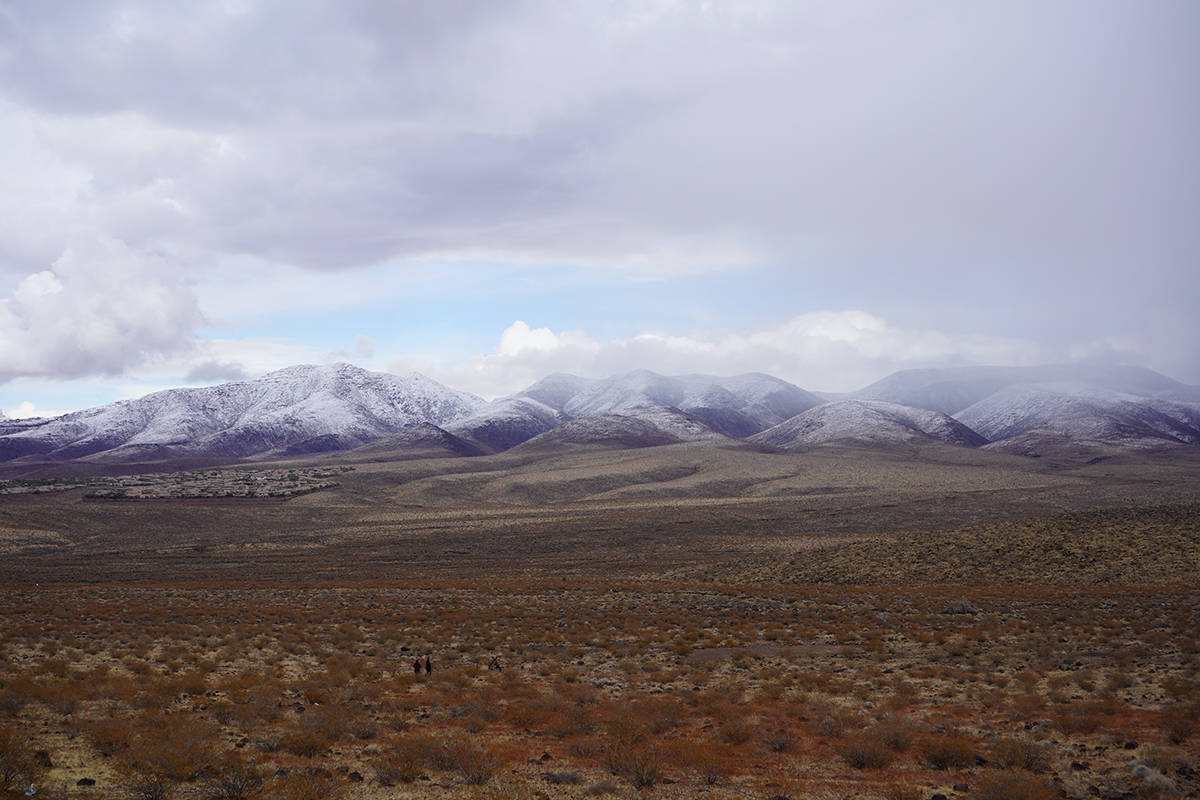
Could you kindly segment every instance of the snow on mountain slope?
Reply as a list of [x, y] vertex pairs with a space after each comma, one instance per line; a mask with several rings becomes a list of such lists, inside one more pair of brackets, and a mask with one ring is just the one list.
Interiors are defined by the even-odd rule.
[[1183, 444], [1200, 444], [1200, 406], [1093, 389], [1072, 383], [1033, 385], [1014, 385], [993, 394], [956, 414], [957, 419], [976, 430], [993, 442], [989, 449], [1022, 452], [1035, 451], [1039, 440], [1057, 443], [1066, 441], [1104, 446], [1143, 448]]
[[879, 401], [839, 400], [816, 407], [751, 437], [751, 442], [792, 450], [835, 442], [843, 443], [884, 444], [937, 441], [955, 445], [978, 446], [987, 443], [982, 436], [951, 417], [938, 412]]
[[1139, 367], [1083, 365], [1052, 365], [1024, 367], [999, 367], [987, 366], [899, 371], [853, 394], [854, 399], [879, 400], [954, 414], [1009, 386], [1021, 384], [1070, 383], [1086, 386], [1093, 390], [1117, 392], [1143, 397], [1166, 397], [1175, 393], [1184, 393], [1194, 389], [1153, 371]]
[[446, 426], [449, 431], [459, 437], [478, 444], [488, 452], [501, 452], [555, 427], [566, 419], [556, 409], [530, 397], [523, 396], [495, 401], [466, 418]]
[[700, 421], [677, 409], [659, 406], [644, 406], [631, 409], [621, 414], [596, 414], [566, 422], [523, 443], [516, 450], [555, 450], [573, 446], [595, 446], [615, 448], [639, 448], [686, 442], [701, 442], [713, 444], [733, 442], [729, 438], [710, 429]]
[[730, 438], [714, 430], [699, 419], [692, 415], [674, 408], [659, 406], [647, 406], [629, 410], [623, 415], [650, 423], [660, 430], [674, 437], [679, 441], [690, 442], [698, 441], [729, 442]]
[[543, 378], [515, 396], [530, 398], [555, 410], [561, 412], [569, 401], [574, 397], [592, 388], [599, 381], [562, 373], [556, 373]]
[[750, 435], [820, 403], [818, 398], [784, 381], [763, 374], [751, 374], [725, 378], [704, 375], [664, 376], [645, 370], [639, 370], [592, 383], [570, 398], [561, 409], [572, 419], [598, 414], [621, 414], [633, 409], [651, 406], [673, 407], [685, 411], [719, 432], [738, 437]]
[[467, 416], [485, 404], [479, 397], [456, 391], [415, 373], [403, 377], [370, 372], [345, 364], [326, 366], [294, 366], [256, 379], [210, 387], [169, 390], [47, 420], [41, 425], [0, 437], [0, 461], [30, 455], [56, 459], [89, 457], [104, 460], [139, 460], [146, 457], [185, 456], [241, 457], [350, 448], [419, 423], [443, 424]]
[[815, 404], [818, 399], [785, 382], [760, 374], [723, 378], [696, 375], [669, 377], [642, 370], [602, 380], [591, 380], [563, 374], [550, 375], [514, 397], [498, 401], [448, 428], [454, 433], [499, 453], [569, 420], [608, 414], [638, 417], [655, 416], [650, 421], [684, 440], [708, 438], [722, 434], [738, 438], [750, 435]]

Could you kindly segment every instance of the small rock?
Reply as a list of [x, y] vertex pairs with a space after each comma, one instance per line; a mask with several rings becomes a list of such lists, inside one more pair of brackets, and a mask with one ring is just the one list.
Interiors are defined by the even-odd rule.
[[1136, 749], [1139, 745], [1137, 741], [1130, 740], [1123, 743], [1123, 748], [1126, 750], [1131, 750]]
[[969, 785], [965, 783], [955, 783], [952, 788], [956, 791], [964, 792], [969, 790]]
[[1086, 761], [1071, 761], [1070, 768], [1074, 771], [1082, 771], [1087, 769], [1090, 767], [1090, 763]]
[[950, 602], [940, 613], [947, 614], [977, 614], [981, 610], [964, 598]]
[[86, 777], [77, 780], [76, 785], [79, 786], [93, 786], [96, 784], [96, 780]]
[[37, 750], [34, 755], [34, 760], [37, 766], [48, 769], [53, 767], [48, 751], [44, 750]]
[[553, 759], [548, 752], [543, 752], [539, 759], [541, 762], [545, 762]]
[[948, 800], [947, 796], [941, 793], [934, 793], [930, 798], [930, 800]]
[[352, 782], [363, 782], [364, 778], [360, 772], [356, 771], [352, 771], [347, 775], [347, 779]]

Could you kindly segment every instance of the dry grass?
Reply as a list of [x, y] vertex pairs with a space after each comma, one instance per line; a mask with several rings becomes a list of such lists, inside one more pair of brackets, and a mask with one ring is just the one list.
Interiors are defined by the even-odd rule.
[[[509, 798], [614, 796], [735, 798], [866, 796], [913, 800], [969, 783], [971, 797], [1042, 798], [1048, 785], [1082, 798], [1092, 784], [1113, 795], [1151, 792], [1146, 774], [1183, 795], [1199, 793], [1200, 739], [1194, 733], [1200, 660], [1200, 593], [1194, 584], [1160, 585], [1151, 577], [1119, 586], [1095, 572], [1058, 574], [1079, 560], [1115, 558], [1112, 575], [1135, 575], [1116, 534], [1123, 529], [1160, 562], [1170, 541], [1186, 556], [1196, 518], [1170, 507], [1058, 513], [962, 527], [1006, 499], [991, 495], [932, 503], [913, 500], [846, 489], [857, 481], [900, 475], [904, 465], [868, 465], [816, 456], [768, 463], [830, 474], [774, 477], [787, 490], [825, 485], [840, 491], [716, 501], [647, 502], [421, 510], [401, 507], [396, 497], [427, 498], [436, 480], [494, 491], [528, 473], [419, 475], [420, 464], [348, 472], [344, 487], [271, 506], [90, 505], [68, 492], [0, 500], [0, 523], [66, 537], [70, 549], [10, 552], [0, 573], [0, 756], [1, 791], [39, 785], [39, 796], [165, 798]], [[1058, 562], [998, 572], [996, 549], [1042, 536], [1060, 542]], [[568, 491], [618, 457], [572, 456], [567, 476], [523, 491]], [[762, 463], [738, 453], [663, 481], [678, 486]], [[972, 586], [921, 582], [931, 569], [956, 570], [971, 560], [980, 565]], [[1054, 474], [1055, 503], [1085, 502], [1102, 482], [1073, 484]], [[900, 531], [923, 514], [940, 514], [940, 539]], [[962, 486], [969, 464], [935, 468], [941, 486]], [[644, 477], [657, 468], [649, 455], [632, 455], [630, 469]], [[924, 558], [949, 540], [944, 566], [895, 558]], [[434, 671], [413, 675], [413, 660], [428, 655]], [[819, 586], [792, 582], [820, 571], [828, 579]], [[1010, 484], [1029, 483], [1029, 470], [1009, 474]]]

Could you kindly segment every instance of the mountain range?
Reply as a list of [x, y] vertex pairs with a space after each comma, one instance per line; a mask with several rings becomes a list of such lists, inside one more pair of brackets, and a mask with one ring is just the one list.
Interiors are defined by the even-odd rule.
[[513, 396], [492, 401], [452, 389], [417, 373], [401, 376], [338, 365], [289, 367], [255, 379], [208, 387], [173, 389], [49, 419], [0, 419], [0, 461], [27, 463], [72, 461], [138, 463], [196, 458], [222, 460], [267, 459], [344, 450], [395, 457], [461, 456], [580, 447], [634, 447], [684, 443], [792, 450], [839, 444], [880, 447], [902, 444], [977, 447], [1026, 455], [1200, 446], [1200, 387], [1188, 386], [1144, 368], [1087, 366], [983, 367], [900, 371], [855, 393], [830, 400], [760, 372], [731, 377], [696, 375], [668, 377], [641, 369], [601, 380], [553, 374]]

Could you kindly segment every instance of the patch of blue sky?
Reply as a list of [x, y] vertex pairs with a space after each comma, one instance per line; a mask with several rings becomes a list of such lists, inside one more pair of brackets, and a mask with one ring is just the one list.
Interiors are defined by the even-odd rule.
[[203, 338], [269, 337], [332, 350], [347, 348], [362, 334], [396, 354], [479, 353], [490, 351], [505, 328], [520, 318], [532, 327], [583, 331], [599, 339], [623, 338], [649, 330], [680, 334], [697, 328], [739, 330], [828, 306], [831, 292], [824, 282], [792, 270], [775, 268], [738, 269], [693, 275], [645, 276], [622, 271], [564, 265], [515, 265], [498, 262], [447, 262], [372, 268], [368, 274], [346, 273], [344, 280], [364, 283], [357, 302], [340, 304], [327, 310], [294, 308], [257, 314], [244, 325], [214, 327], [200, 331]]
[[112, 402], [124, 395], [121, 379], [98, 379], [86, 381], [30, 378], [19, 378], [0, 385], [0, 410], [12, 418], [35, 416], [53, 416], [70, 411], [97, 406]]

